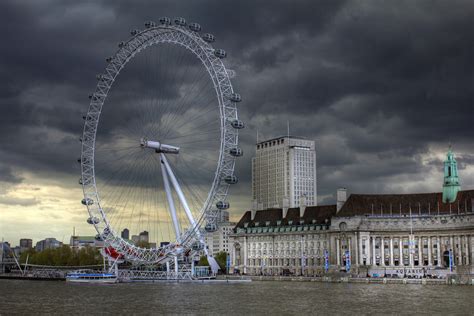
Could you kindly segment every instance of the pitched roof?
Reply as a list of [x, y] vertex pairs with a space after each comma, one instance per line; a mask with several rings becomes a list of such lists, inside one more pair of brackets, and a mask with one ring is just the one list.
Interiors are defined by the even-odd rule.
[[473, 206], [474, 202], [474, 190], [458, 191], [456, 200], [452, 203], [442, 203], [442, 192], [431, 193], [409, 194], [382, 194], [378, 195], [374, 194], [351, 194], [341, 209], [336, 216], [345, 217], [359, 215], [395, 215], [400, 214], [425, 215], [446, 214], [469, 213], [474, 212]]
[[336, 211], [336, 205], [325, 205], [323, 206], [310, 206], [306, 208], [302, 217], [300, 217], [299, 208], [289, 208], [285, 218], [282, 217], [283, 213], [281, 208], [275, 208], [256, 211], [254, 220], [251, 220], [251, 211], [246, 211], [238, 223], [237, 222], [236, 228], [243, 228], [247, 222], [247, 227], [255, 227], [255, 223], [264, 224], [267, 226], [277, 226], [277, 222], [281, 221], [280, 225], [283, 226], [289, 225], [289, 221], [292, 221], [292, 225], [300, 225], [300, 220], [304, 220], [304, 224], [315, 224], [322, 224], [329, 223], [331, 217], [335, 215]]

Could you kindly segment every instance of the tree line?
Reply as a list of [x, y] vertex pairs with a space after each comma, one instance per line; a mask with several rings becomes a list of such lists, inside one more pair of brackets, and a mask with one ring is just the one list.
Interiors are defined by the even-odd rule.
[[20, 261], [23, 265], [25, 263], [28, 256], [28, 264], [46, 265], [55, 266], [74, 266], [97, 265], [103, 264], [102, 257], [97, 248], [89, 247], [87, 246], [77, 250], [72, 250], [68, 245], [63, 245], [62, 247], [51, 249], [45, 249], [44, 251], [38, 252], [33, 249], [27, 251], [21, 254]]

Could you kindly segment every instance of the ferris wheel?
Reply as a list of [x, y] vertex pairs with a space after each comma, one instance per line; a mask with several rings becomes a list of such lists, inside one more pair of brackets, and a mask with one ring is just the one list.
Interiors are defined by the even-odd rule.
[[120, 43], [114, 55], [106, 59], [107, 65], [104, 72], [96, 77], [98, 82], [94, 93], [90, 95], [90, 106], [84, 118], [81, 159], [81, 177], [79, 181], [83, 188], [84, 198], [82, 202], [88, 209], [89, 217], [86, 221], [95, 227], [98, 239], [102, 239], [109, 248], [126, 260], [137, 263], [157, 263], [189, 251], [205, 251], [203, 233], [215, 230], [220, 212], [230, 207], [227, 197], [229, 187], [239, 181], [234, 174], [235, 159], [244, 153], [238, 145], [238, 132], [245, 125], [238, 117], [236, 104], [242, 100], [240, 94], [234, 92], [230, 79], [235, 76], [234, 71], [226, 68], [222, 60], [228, 55], [223, 49], [213, 49], [214, 35], [207, 33], [201, 35], [201, 26], [196, 23], [189, 24], [182, 18], [171, 19], [164, 17], [157, 22], [146, 22], [144, 30], [132, 30], [129, 40]]

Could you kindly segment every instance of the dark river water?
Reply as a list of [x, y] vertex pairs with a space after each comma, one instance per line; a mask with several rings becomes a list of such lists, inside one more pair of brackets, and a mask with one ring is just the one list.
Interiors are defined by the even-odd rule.
[[247, 315], [350, 315], [407, 315], [474, 315], [474, 286], [441, 286], [328, 283], [302, 282], [256, 282], [235, 284], [167, 283], [143, 283], [104, 285], [71, 284], [63, 282], [26, 281], [16, 280], [0, 280], [0, 315], [22, 314], [150, 314]]

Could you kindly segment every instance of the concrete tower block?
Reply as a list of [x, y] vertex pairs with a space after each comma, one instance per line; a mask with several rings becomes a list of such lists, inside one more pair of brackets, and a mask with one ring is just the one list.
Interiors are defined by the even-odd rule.
[[345, 188], [339, 188], [337, 191], [336, 197], [337, 201], [337, 213], [340, 211], [344, 204], [347, 200], [347, 189]]

